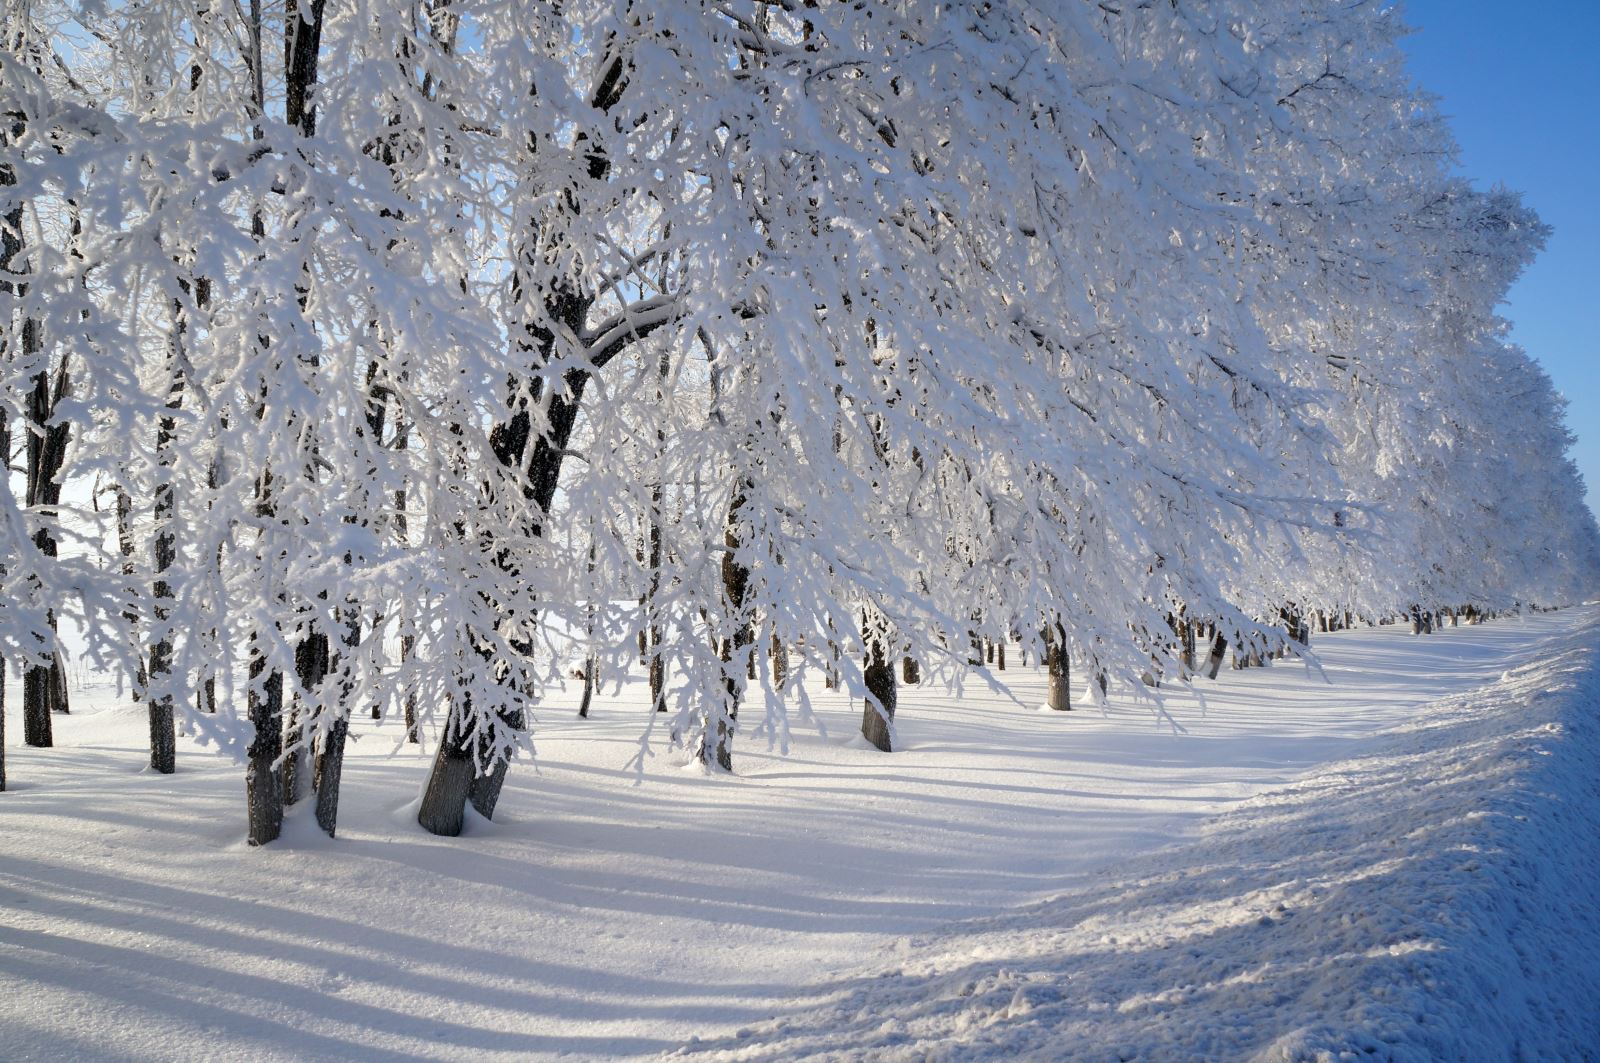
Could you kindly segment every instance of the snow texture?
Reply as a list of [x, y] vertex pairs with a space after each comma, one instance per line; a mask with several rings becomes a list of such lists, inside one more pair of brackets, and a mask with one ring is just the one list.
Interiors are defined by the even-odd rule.
[[784, 1016], [756, 1030], [685, 1051], [696, 1059], [934, 1060], [979, 1059], [1525, 1060], [1592, 1059], [1600, 1043], [1600, 816], [1597, 627], [1592, 621], [1573, 635], [1553, 637], [1535, 658], [1483, 689], [1430, 705], [1414, 719], [1362, 745], [1359, 751], [1218, 817], [1193, 844], [1111, 868], [1078, 890], [1023, 910], [949, 930], [882, 971], [816, 986]]
[[[1174, 1059], [1203, 1058], [1580, 1059], [1597, 1040], [1596, 775], [1597, 610], [1588, 608], [1413, 637], [1392, 626], [1319, 638], [1330, 685], [1288, 661], [1206, 685], [1206, 705], [1172, 691], [1173, 732], [1115, 686], [1107, 710], [1039, 715], [1045, 677], [1035, 668], [999, 674], [1017, 698], [908, 689], [898, 722], [906, 750], [891, 756], [802, 735], [785, 758], [747, 740], [738, 778], [685, 773], [658, 757], [639, 786], [627, 766], [647, 696], [639, 677], [602, 693], [588, 722], [544, 713], [539, 771], [513, 776], [494, 823], [473, 819], [460, 839], [423, 834], [413, 812], [427, 757], [392, 745], [393, 725], [356, 720], [339, 839], [328, 840], [299, 808], [274, 847], [245, 847], [236, 768], [183, 739], [175, 777], [143, 773], [143, 709], [113, 708], [114, 688], [90, 688], [59, 721], [55, 750], [14, 749], [13, 787], [0, 804], [0, 1053], [6, 1060], [573, 1059]], [[818, 715], [848, 735], [860, 705], [817, 690]]]

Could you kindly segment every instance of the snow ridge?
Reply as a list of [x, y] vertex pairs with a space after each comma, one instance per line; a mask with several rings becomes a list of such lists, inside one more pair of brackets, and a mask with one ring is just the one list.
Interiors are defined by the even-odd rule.
[[1110, 868], [1088, 887], [1003, 916], [961, 925], [929, 943], [906, 944], [904, 960], [865, 976], [819, 985], [786, 1014], [731, 1038], [689, 1044], [675, 1055], [731, 1060], [1214, 1059], [1295, 1060], [1590, 1059], [1600, 1036], [1600, 819], [1600, 745], [1594, 711], [1600, 704], [1600, 621], [1554, 637], [1497, 683], [1423, 707], [1414, 722], [1376, 736], [1350, 757], [1218, 816], [1195, 842]]

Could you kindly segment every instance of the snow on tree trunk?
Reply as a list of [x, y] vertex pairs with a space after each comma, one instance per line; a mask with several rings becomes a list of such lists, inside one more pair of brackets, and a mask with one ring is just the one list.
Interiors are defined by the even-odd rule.
[[1207, 675], [1209, 679], [1216, 680], [1226, 657], [1229, 645], [1225, 636], [1219, 632], [1214, 635], [1207, 663]]
[[1057, 622], [1049, 625], [1044, 632], [1045, 654], [1045, 665], [1048, 683], [1047, 694], [1047, 704], [1050, 709], [1058, 711], [1071, 711], [1070, 688], [1070, 663], [1063, 625]]
[[[128, 603], [121, 616], [129, 632], [138, 632], [138, 613], [134, 605], [138, 597], [138, 589], [135, 584], [136, 563], [132, 521], [133, 504], [131, 495], [121, 483], [114, 488], [118, 549], [122, 559], [121, 570], [125, 580]], [[143, 699], [148, 683], [146, 660], [141, 640], [135, 635], [130, 644], [131, 653], [135, 656], [135, 671], [131, 692], [131, 699], [136, 702]]]
[[342, 767], [348, 729], [348, 716], [341, 715], [330, 723], [327, 732], [318, 743], [316, 777], [315, 817], [319, 827], [331, 837], [335, 836], [342, 777]]
[[868, 608], [864, 617], [863, 632], [866, 649], [863, 673], [866, 696], [864, 700], [861, 734], [874, 746], [884, 752], [892, 752], [894, 718], [898, 699], [895, 673], [889, 648], [890, 634], [883, 619], [877, 610]]
[[[38, 514], [33, 533], [34, 547], [43, 558], [55, 559], [58, 555], [58, 545], [49, 523], [56, 515], [62, 488], [61, 478], [70, 429], [69, 423], [55, 417], [58, 406], [69, 395], [70, 377], [66, 358], [57, 359], [52, 372], [40, 372], [33, 377], [26, 408], [28, 431], [25, 448], [27, 505]], [[58, 651], [52, 651], [49, 664], [29, 664], [24, 678], [24, 737], [28, 745], [46, 747], [53, 744], [52, 714], [69, 712], [63, 662]], [[42, 338], [36, 320], [25, 321], [21, 334], [24, 356], [37, 355], [42, 351]], [[47, 621], [52, 631], [57, 627], [53, 607]]]
[[721, 650], [723, 698], [709, 707], [703, 722], [699, 758], [706, 767], [732, 772], [731, 748], [742, 698], [747, 656], [752, 653], [754, 638], [753, 623], [747, 613], [746, 599], [750, 580], [750, 571], [740, 557], [741, 545], [739, 523], [744, 502], [744, 490], [741, 486], [730, 501], [725, 530], [721, 570], [725, 622], [732, 627], [732, 635], [723, 641]]
[[281, 671], [267, 671], [265, 655], [252, 647], [247, 698], [249, 720], [255, 731], [247, 753], [246, 783], [248, 816], [248, 844], [255, 846], [267, 844], [277, 839], [281, 831], [284, 805], [281, 773], [278, 764], [282, 749], [283, 684]]
[[[488, 770], [475, 774], [468, 787], [468, 800], [476, 812], [487, 819], [492, 819], [510, 766], [510, 758], [503, 756], [496, 759]], [[504, 716], [508, 728], [519, 732], [525, 728], [526, 722], [523, 711], [519, 709]]]
[[297, 644], [295, 652], [298, 687], [285, 729], [285, 745], [289, 752], [283, 763], [283, 800], [286, 805], [293, 805], [306, 795], [312, 770], [312, 746], [311, 711], [307, 700], [319, 697], [321, 684], [329, 672], [331, 648], [327, 634], [315, 627]]
[[155, 449], [157, 478], [154, 495], [152, 618], [155, 641], [149, 650], [149, 693], [150, 769], [163, 774], [175, 773], [175, 725], [173, 696], [169, 688], [174, 639], [170, 627], [174, 594], [169, 575], [176, 557], [174, 480], [176, 415], [182, 407], [185, 384], [183, 367], [189, 359], [184, 345], [188, 325], [183, 301], [175, 299], [172, 304], [171, 336], [166, 353], [167, 400], [164, 414], [159, 417]]

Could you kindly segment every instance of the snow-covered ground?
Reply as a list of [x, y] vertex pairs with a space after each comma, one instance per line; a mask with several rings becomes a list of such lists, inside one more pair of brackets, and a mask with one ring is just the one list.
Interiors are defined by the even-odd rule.
[[515, 768], [496, 820], [453, 840], [423, 834], [409, 816], [426, 764], [414, 751], [391, 757], [393, 730], [363, 734], [347, 762], [338, 841], [327, 842], [300, 813], [278, 846], [244, 847], [241, 769], [185, 745], [175, 778], [143, 774], [144, 717], [102, 686], [79, 691], [52, 750], [21, 749], [13, 683], [9, 792], [0, 796], [0, 1059], [600, 1058], [681, 1052], [740, 1058], [1286, 1058], [1576, 1058], [1600, 1042], [1599, 780], [1600, 614], [1588, 608], [1414, 638], [1392, 627], [1318, 638], [1327, 680], [1292, 662], [1238, 674], [1167, 700], [1179, 734], [1125, 692], [1102, 712], [1039, 713], [1044, 678], [1033, 669], [1004, 672], [1015, 701], [970, 685], [964, 697], [909, 690], [901, 702], [903, 751], [887, 757], [849, 742], [860, 707], [817, 691], [830, 737], [800, 736], [788, 758], [742, 741], [736, 778], [702, 778], [657, 757], [638, 786], [626, 767], [645, 711], [639, 683], [599, 699], [589, 722], [553, 706], [540, 713], [539, 769]]

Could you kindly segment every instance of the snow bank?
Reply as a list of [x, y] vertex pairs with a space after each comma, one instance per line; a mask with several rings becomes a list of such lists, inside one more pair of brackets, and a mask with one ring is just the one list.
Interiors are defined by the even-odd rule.
[[1600, 933], [1600, 623], [1552, 638], [1546, 651], [1484, 689], [1428, 705], [1412, 722], [1363, 742], [1353, 755], [1215, 818], [1197, 842], [1114, 866], [1084, 888], [1001, 917], [969, 923], [905, 950], [904, 961], [867, 975], [818, 985], [778, 1018], [730, 1038], [689, 1044], [678, 1054], [695, 1058], [873, 1060], [1048, 1059], [1464, 1060], [1589, 1058], [1600, 1044]]

